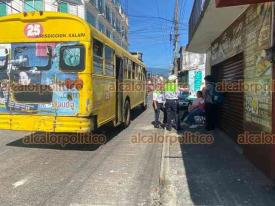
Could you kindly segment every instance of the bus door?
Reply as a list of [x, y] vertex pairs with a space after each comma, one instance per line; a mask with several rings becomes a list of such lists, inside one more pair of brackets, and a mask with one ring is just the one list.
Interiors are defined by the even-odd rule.
[[116, 94], [116, 119], [117, 123], [123, 121], [123, 104], [124, 106], [123, 98], [124, 100], [123, 96], [124, 92], [123, 91], [123, 59], [121, 58], [122, 57], [116, 56], [116, 89], [117, 87]]

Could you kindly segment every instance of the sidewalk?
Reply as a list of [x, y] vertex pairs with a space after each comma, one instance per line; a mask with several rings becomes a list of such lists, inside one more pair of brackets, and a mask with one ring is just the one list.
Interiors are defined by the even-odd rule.
[[[275, 191], [272, 187], [272, 182], [268, 179], [258, 170], [243, 156], [235, 143], [228, 138], [225, 134], [220, 131], [215, 131], [213, 134], [215, 141], [213, 145], [190, 145], [170, 144], [169, 153], [165, 158], [166, 163], [169, 167], [165, 175], [165, 180], [164, 189], [162, 195], [162, 200], [165, 205], [212, 205], [210, 206], [223, 205], [227, 206], [240, 205], [271, 206], [275, 204]], [[170, 135], [171, 133], [166, 133]]]

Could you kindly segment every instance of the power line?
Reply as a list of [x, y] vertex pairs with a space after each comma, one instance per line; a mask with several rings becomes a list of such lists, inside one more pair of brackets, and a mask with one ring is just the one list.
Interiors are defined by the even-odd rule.
[[175, 10], [174, 15], [174, 58], [173, 56], [174, 60], [174, 68], [173, 68], [175, 76], [176, 75], [178, 75], [178, 66], [177, 62], [178, 52], [179, 34], [179, 0], [176, 0]]
[[[163, 22], [161, 22], [161, 28], [164, 40], [166, 37], [166, 29], [164, 27], [164, 22], [166, 27], [167, 25], [167, 21]], [[157, 7], [158, 17], [160, 17], [160, 11], [159, 4], [158, 0], [155, 0]], [[169, 53], [170, 49], [168, 48], [167, 50], [167, 46], [166, 44], [162, 44], [164, 51], [167, 52], [168, 50], [169, 54], [168, 55], [170, 54], [171, 55], [170, 51]], [[167, 41], [169, 44], [169, 37]], [[169, 36], [169, 30], [168, 32], [168, 38]]]
[[[161, 17], [151, 16], [145, 16], [131, 15], [127, 15], [130, 17], [137, 18], [141, 18], [154, 19], [158, 19], [169, 22], [174, 23], [175, 23], [175, 20], [172, 20]], [[178, 22], [178, 23], [184, 25], [188, 25], [183, 23]]]

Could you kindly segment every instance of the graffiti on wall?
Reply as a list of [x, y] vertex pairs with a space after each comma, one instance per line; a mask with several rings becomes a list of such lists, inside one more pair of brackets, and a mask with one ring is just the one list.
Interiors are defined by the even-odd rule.
[[244, 31], [244, 16], [243, 16], [239, 19], [231, 26], [213, 43], [211, 49], [211, 61], [212, 65], [218, 64], [226, 59], [239, 53], [243, 50], [243, 46], [242, 35]]
[[[264, 4], [251, 5], [218, 39], [211, 45], [211, 64], [215, 65], [224, 61], [242, 52], [244, 53], [244, 83], [251, 85], [267, 85], [272, 87], [272, 58], [271, 39], [272, 34], [271, 30], [272, 22], [272, 3], [266, 3]], [[255, 123], [270, 131], [271, 129], [271, 118], [270, 116], [272, 108], [272, 92], [264, 89], [256, 92], [245, 92], [244, 97], [245, 121]]]
[[270, 47], [271, 43], [271, 15], [272, 17], [271, 11], [271, 7], [267, 4], [259, 4], [257, 8], [258, 24], [257, 22], [258, 28], [255, 30], [256, 34], [256, 58], [255, 56], [256, 62], [256, 75], [259, 77], [264, 76], [271, 75], [272, 59], [272, 53], [268, 48]]
[[249, 31], [247, 35], [254, 38], [252, 45], [249, 38], [246, 43], [248, 45], [245, 51], [250, 54], [255, 54], [251, 58], [251, 64], [247, 59], [246, 64], [249, 69], [255, 72], [246, 72], [245, 78], [250, 79], [253, 83], [253, 85], [257, 85], [263, 88], [259, 91], [251, 93], [245, 93], [245, 121], [257, 124], [267, 131], [271, 131], [271, 117], [270, 117], [272, 106], [272, 66], [272, 50], [270, 50], [271, 44], [271, 29], [272, 19], [271, 21], [272, 11], [271, 4], [259, 4], [252, 7], [251, 10], [255, 16], [255, 20], [250, 20], [249, 17], [246, 18], [248, 30]]

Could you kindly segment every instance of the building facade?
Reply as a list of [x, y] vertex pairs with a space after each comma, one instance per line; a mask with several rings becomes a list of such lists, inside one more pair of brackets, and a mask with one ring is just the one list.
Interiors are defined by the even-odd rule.
[[191, 93], [191, 95], [196, 96], [196, 92], [200, 90], [201, 90], [204, 85], [205, 69], [206, 58], [206, 54], [188, 52], [185, 47], [181, 47], [180, 50], [180, 67], [179, 71], [180, 71], [179, 77], [179, 81], [183, 88], [184, 87], [188, 87], [188, 88]]
[[20, 12], [43, 11], [52, 11], [68, 13], [78, 16], [84, 19], [118, 44], [124, 48], [128, 50], [128, 18], [123, 10], [119, 0], [3, 0], [0, 4], [0, 16], [5, 16], [11, 14]]
[[274, 56], [273, 48], [274, 30], [274, 3], [264, 3], [217, 8], [214, 0], [196, 0], [193, 9], [190, 20], [190, 36], [188, 50], [198, 52], [207, 52], [207, 73], [213, 75], [218, 83], [216, 88], [224, 92], [225, 100], [224, 104], [220, 109], [218, 117], [219, 121], [219, 127], [242, 146], [245, 156], [270, 177], [275, 180], [275, 147], [270, 140], [275, 130], [275, 96], [273, 91], [274, 87], [275, 71], [273, 60]]
[[198, 53], [188, 52], [185, 47], [181, 47], [180, 50], [180, 70], [183, 71], [194, 70], [203, 65], [205, 66], [206, 58], [206, 54], [202, 53]]

